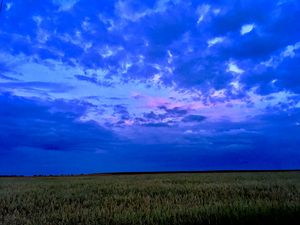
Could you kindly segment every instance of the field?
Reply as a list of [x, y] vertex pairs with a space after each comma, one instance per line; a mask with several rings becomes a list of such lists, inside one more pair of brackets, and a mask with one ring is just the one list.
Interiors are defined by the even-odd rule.
[[15, 225], [60, 225], [64, 224], [73, 225], [79, 224], [84, 225], [99, 225], [103, 224], [120, 225], [130, 224], [161, 225], [168, 224], [172, 225], [205, 224], [253, 224], [257, 225], [276, 224], [298, 224], [300, 217], [300, 172], [245, 172], [241, 173], [158, 174], [130, 175], [90, 176], [64, 177], [46, 177], [0, 178], [0, 224]]

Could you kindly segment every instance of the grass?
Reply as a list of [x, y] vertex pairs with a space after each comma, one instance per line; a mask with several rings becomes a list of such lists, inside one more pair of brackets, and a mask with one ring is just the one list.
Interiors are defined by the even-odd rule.
[[297, 224], [300, 219], [300, 172], [271, 172], [247, 173], [238, 173], [173, 174], [100, 176], [57, 177], [9, 178], [0, 178], [0, 225], [60, 225], [64, 224], [73, 225], [79, 224], [86, 225], [92, 224], [97, 225], [107, 224], [116, 225], [134, 224], [157, 225], [164, 225], [229, 224], [253, 224], [257, 225], [278, 224]]

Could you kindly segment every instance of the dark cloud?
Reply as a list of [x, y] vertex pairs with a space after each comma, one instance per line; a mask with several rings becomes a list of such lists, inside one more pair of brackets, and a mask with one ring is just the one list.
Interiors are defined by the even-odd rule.
[[[163, 113], [155, 113], [152, 111], [148, 113], [143, 113], [143, 118], [139, 118], [136, 120], [138, 124], [142, 124], [146, 126], [155, 126], [159, 127], [166, 126], [171, 126], [176, 124], [176, 122], [175, 121], [186, 115], [188, 112], [188, 110], [180, 108], [181, 107], [168, 108], [164, 106], [160, 106], [158, 109], [166, 111]], [[168, 122], [162, 121], [166, 119], [170, 121]]]
[[123, 105], [117, 104], [119, 105], [114, 105], [113, 109], [114, 111], [114, 115], [119, 115], [122, 120], [125, 120], [130, 118], [130, 115], [126, 107]]
[[[28, 99], [7, 94], [1, 94], [0, 99], [1, 106], [0, 111], [0, 150], [2, 165], [7, 165], [0, 170], [4, 171], [31, 174], [35, 171], [46, 173], [53, 171], [57, 173], [64, 171], [68, 172], [109, 170], [113, 171], [157, 169], [157, 170], [178, 169], [275, 169], [297, 168], [299, 164], [299, 137], [299, 109], [277, 112], [271, 109], [264, 114], [244, 122], [232, 122], [228, 121], [212, 122], [208, 120], [203, 120], [203, 116], [185, 116], [194, 122], [202, 119], [201, 128], [195, 124], [191, 126], [192, 132], [183, 133], [184, 129], [179, 126], [174, 126], [161, 122], [149, 122], [141, 119], [144, 125], [132, 128], [138, 131], [136, 136], [131, 137], [132, 141], [125, 141], [121, 139], [112, 132], [92, 122], [81, 122], [77, 119], [85, 110], [87, 102], [69, 101], [60, 100], [55, 102], [42, 102], [36, 99]], [[116, 111], [123, 113], [127, 110], [121, 105], [116, 105]], [[31, 166], [26, 164], [27, 157], [33, 155]], [[18, 166], [14, 164], [13, 169], [5, 162], [18, 162]], [[47, 161], [55, 158], [55, 163], [51, 161], [51, 165], [59, 170], [54, 170]], [[80, 166], [81, 170], [75, 168], [70, 160]], [[101, 157], [86, 154], [99, 154], [105, 154]], [[63, 154], [53, 153], [49, 152], [62, 152]], [[82, 152], [79, 157], [76, 152]], [[93, 163], [88, 166], [84, 163]], [[93, 157], [96, 161], [91, 160]]]
[[167, 117], [166, 116], [165, 114], [157, 114], [152, 111], [150, 113], [146, 113], [142, 114], [144, 115], [144, 118], [152, 120], [161, 120]]
[[[6, 62], [2, 62], [3, 59], [0, 59], [0, 79], [11, 81], [18, 81], [19, 79], [12, 76], [12, 74], [15, 75], [19, 75], [13, 71], [13, 65], [10, 65]], [[9, 75], [4, 75], [7, 73], [13, 73]]]
[[159, 108], [165, 110], [166, 114], [169, 116], [182, 116], [188, 113], [188, 110], [178, 107], [170, 108], [168, 108], [164, 106], [160, 106]]
[[182, 120], [184, 122], [201, 122], [206, 119], [206, 117], [201, 115], [187, 115], [189, 116], [185, 116]]
[[257, 70], [247, 74], [243, 77], [243, 81], [247, 84], [247, 88], [250, 88], [254, 86], [258, 86], [258, 93], [264, 95], [283, 90], [287, 90], [300, 94], [300, 78], [299, 74], [300, 68], [299, 63], [300, 55], [298, 54], [293, 57], [287, 57], [281, 62], [277, 66], [276, 64], [268, 67]]
[[143, 126], [150, 127], [169, 127], [170, 126], [169, 123], [158, 122], [156, 123], [144, 123]]
[[1, 74], [0, 75], [0, 79], [2, 79], [12, 81], [17, 81], [18, 79], [11, 77]]
[[[113, 143], [118, 141], [117, 137], [110, 131], [103, 128], [93, 122], [80, 122], [78, 117], [80, 116], [83, 110], [83, 105], [74, 108], [75, 102], [57, 102], [47, 103], [15, 96], [8, 94], [0, 94], [0, 101], [1, 105], [0, 114], [0, 151], [2, 155], [9, 151], [20, 148], [34, 148], [46, 150], [65, 151], [95, 151], [100, 148], [103, 149], [110, 149]], [[64, 111], [67, 104], [68, 104], [69, 111]], [[70, 107], [75, 110], [70, 109]]]
[[74, 75], [76, 79], [77, 78], [79, 80], [90, 82], [96, 84], [100, 86], [108, 87], [112, 87], [113, 85], [113, 83], [108, 81], [102, 81], [98, 80], [96, 76], [88, 77], [90, 76], [80, 75]]

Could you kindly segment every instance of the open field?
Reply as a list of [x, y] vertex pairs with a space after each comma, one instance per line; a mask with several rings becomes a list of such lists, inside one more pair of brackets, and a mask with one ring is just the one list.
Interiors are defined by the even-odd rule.
[[300, 172], [245, 172], [241, 173], [211, 173], [189, 174], [162, 174], [95, 176], [61, 177], [48, 177], [0, 178], [0, 224], [16, 225], [57, 225], [66, 224], [73, 225], [80, 224], [85, 225], [92, 224], [96, 225], [107, 224], [117, 225], [134, 224], [159, 225], [168, 224], [172, 225], [203, 224], [253, 224], [257, 225], [276, 224], [298, 224], [300, 217]]

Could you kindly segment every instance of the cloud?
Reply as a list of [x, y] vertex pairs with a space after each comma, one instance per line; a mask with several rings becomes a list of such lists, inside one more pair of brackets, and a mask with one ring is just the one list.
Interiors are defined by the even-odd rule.
[[96, 84], [100, 86], [108, 87], [112, 87], [113, 85], [113, 83], [105, 80], [104, 81], [98, 80], [96, 76], [91, 77], [77, 74], [78, 75], [74, 75], [78, 80], [90, 82], [94, 84]]
[[258, 92], [261, 94], [269, 94], [283, 89], [288, 90], [294, 93], [300, 93], [300, 88], [299, 84], [300, 84], [299, 76], [297, 76], [298, 72], [300, 69], [298, 61], [300, 56], [298, 52], [294, 57], [288, 57], [281, 61], [278, 65], [274, 66], [261, 67], [242, 77], [243, 82], [247, 84], [249, 88], [254, 86], [258, 86]]
[[188, 113], [188, 110], [184, 108], [180, 107], [168, 108], [165, 106], [160, 106], [157, 108], [164, 110], [166, 112], [165, 115], [170, 116], [183, 116]]
[[246, 24], [242, 26], [240, 31], [241, 35], [244, 35], [250, 32], [254, 29], [255, 25], [253, 24]]
[[5, 91], [10, 91], [15, 89], [22, 90], [40, 91], [49, 92], [59, 93], [60, 92], [66, 92], [74, 87], [70, 86], [72, 85], [63, 84], [52, 82], [38, 82], [40, 81], [34, 82], [22, 82], [17, 81], [13, 82], [1, 82], [1, 86], [0, 87]]
[[245, 73], [244, 72], [244, 70], [243, 70], [236, 65], [235, 63], [231, 62], [228, 64], [228, 69], [227, 70], [234, 73], [239, 74]]
[[126, 120], [130, 119], [130, 115], [126, 107], [122, 105], [114, 105], [113, 109], [114, 111], [113, 115], [119, 115], [122, 120]]
[[208, 42], [208, 47], [211, 47], [219, 43], [223, 42], [224, 38], [220, 37], [217, 37], [213, 38], [209, 40], [208, 40], [207, 44]]
[[71, 10], [74, 6], [79, 0], [53, 0], [53, 3], [57, 4], [58, 6], [59, 4], [59, 11], [67, 11]]
[[[74, 67], [101, 69], [108, 71], [107, 77], [118, 76], [127, 81], [133, 79], [145, 82], [154, 77], [159, 77], [159, 84], [188, 88], [194, 88], [205, 90], [212, 88], [219, 90], [227, 87], [232, 79], [223, 71], [229, 59], [240, 65], [247, 61], [247, 67], [254, 68], [258, 63], [271, 57], [276, 51], [297, 42], [298, 30], [290, 28], [297, 25], [297, 17], [299, 10], [299, 4], [295, 1], [290, 1], [280, 5], [266, 0], [259, 2], [247, 1], [240, 4], [223, 1], [216, 3], [209, 3], [198, 4], [192, 1], [188, 3], [172, 1], [165, 1], [138, 3], [127, 1], [102, 1], [101, 4], [94, 1], [83, 2], [79, 0], [53, 1], [47, 0], [44, 4], [48, 7], [40, 7], [30, 6], [21, 1], [16, 2], [10, 12], [4, 16], [2, 32], [0, 43], [11, 43], [1, 45], [2, 49], [14, 55], [23, 54], [30, 56], [34, 55], [42, 59], [50, 59], [57, 60]], [[94, 77], [79, 75], [77, 79], [97, 83]], [[11, 20], [19, 20], [23, 29], [18, 29], [9, 25]], [[19, 12], [26, 8], [24, 19], [19, 18]], [[106, 86], [109, 82], [98, 82], [98, 84]], [[88, 24], [88, 29], [84, 28], [82, 24]], [[290, 55], [296, 50], [290, 49]], [[170, 61], [170, 52], [172, 52], [172, 60]], [[67, 10], [59, 10], [63, 6]], [[12, 49], [6, 46], [14, 46]], [[55, 30], [55, 34], [50, 31]]]
[[159, 122], [157, 123], [144, 123], [143, 126], [150, 127], [167, 127], [171, 126], [167, 123]]
[[82, 105], [75, 109], [76, 102], [63, 102], [64, 105], [69, 104], [64, 108], [60, 102], [41, 102], [37, 100], [18, 97], [8, 94], [0, 94], [0, 101], [2, 106], [0, 110], [0, 122], [1, 120], [0, 131], [1, 135], [0, 142], [0, 154], [5, 154], [8, 152], [14, 151], [19, 148], [35, 148], [43, 150], [60, 151], [93, 151], [99, 149], [110, 149], [112, 144], [119, 139], [112, 132], [101, 127], [92, 121], [84, 123], [79, 120], [84, 106]]
[[210, 5], [205, 4], [200, 6], [197, 9], [197, 13], [199, 17], [197, 21], [197, 24], [199, 24], [204, 20], [206, 16], [209, 12], [211, 7], [210, 6]]
[[8, 80], [13, 81], [17, 81], [17, 79], [15, 78], [4, 75], [0, 74], [0, 79]]
[[206, 119], [206, 117], [201, 115], [189, 115], [185, 117], [182, 119], [182, 122], [186, 122], [184, 123], [191, 122], [201, 122]]
[[[294, 168], [300, 164], [295, 159], [299, 157], [298, 145], [300, 144], [297, 137], [300, 128], [296, 124], [299, 120], [299, 110], [291, 109], [288, 114], [283, 111], [275, 113], [273, 109], [248, 121], [236, 123], [226, 120], [218, 122], [212, 122], [199, 115], [189, 115], [185, 117], [184, 127], [170, 125], [168, 122], [147, 122], [143, 125], [136, 126], [122, 134], [128, 136], [129, 140], [120, 137], [113, 132], [92, 122], [82, 122], [78, 119], [86, 110], [89, 106], [84, 103], [74, 101], [70, 102], [66, 101], [47, 102], [34, 99], [28, 99], [3, 93], [0, 97], [0, 104], [5, 107], [0, 107], [0, 140], [1, 146], [0, 150], [2, 165], [6, 165], [1, 171], [23, 173], [31, 174], [37, 172], [52, 173], [50, 172], [60, 173], [64, 171], [79, 172], [72, 165], [80, 165], [81, 171], [124, 170], [143, 169], [147, 166], [158, 170], [170, 168], [175, 169], [183, 168], [188, 169], [213, 169]], [[116, 112], [124, 112], [124, 107], [117, 105]], [[22, 162], [17, 158], [26, 159], [31, 162], [31, 166], [26, 164], [26, 160]], [[132, 162], [140, 162], [137, 167], [132, 167]], [[13, 168], [5, 162], [13, 163]], [[201, 121], [201, 128], [196, 124]], [[292, 135], [285, 136], [286, 132]]]

